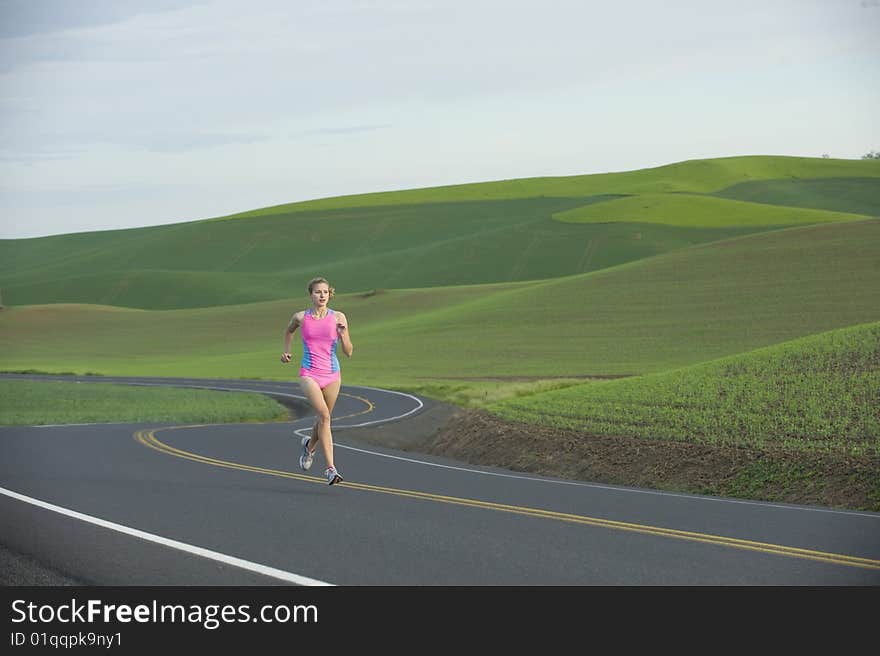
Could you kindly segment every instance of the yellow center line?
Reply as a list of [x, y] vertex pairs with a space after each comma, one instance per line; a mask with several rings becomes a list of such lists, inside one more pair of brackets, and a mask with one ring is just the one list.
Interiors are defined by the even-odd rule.
[[366, 409], [359, 412], [354, 413], [339, 417], [334, 417], [335, 422], [341, 419], [346, 419], [358, 416], [372, 412], [375, 408], [374, 404], [367, 398], [349, 393], [340, 392], [340, 396], [345, 396], [356, 399], [362, 402], [366, 405]]
[[[365, 491], [517, 514], [572, 523], [697, 542], [854, 567], [880, 570], [880, 560], [852, 556], [702, 533], [606, 519], [520, 506], [443, 495], [411, 490], [344, 481], [340, 485], [349, 488]], [[214, 466], [299, 480], [304, 482], [325, 484], [323, 480], [313, 476], [226, 461], [178, 449], [158, 440], [154, 434], [160, 430], [175, 430], [198, 426], [178, 426], [168, 428], [137, 431], [134, 435], [139, 442], [162, 453]]]

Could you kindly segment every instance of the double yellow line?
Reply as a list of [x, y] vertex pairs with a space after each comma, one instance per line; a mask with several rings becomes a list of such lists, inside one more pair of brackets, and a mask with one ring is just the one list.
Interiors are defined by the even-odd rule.
[[[875, 570], [880, 570], [880, 560], [838, 554], [688, 531], [631, 523], [539, 509], [388, 487], [346, 481], [340, 484], [345, 487], [365, 491], [496, 511], [567, 522], [571, 523], [704, 543], [846, 566]], [[226, 461], [182, 450], [164, 443], [156, 438], [157, 429], [136, 431], [135, 438], [142, 444], [163, 453], [213, 466], [239, 470], [315, 483], [325, 484], [323, 480], [313, 476]], [[196, 427], [192, 426], [179, 426], [157, 430], [171, 430]]]

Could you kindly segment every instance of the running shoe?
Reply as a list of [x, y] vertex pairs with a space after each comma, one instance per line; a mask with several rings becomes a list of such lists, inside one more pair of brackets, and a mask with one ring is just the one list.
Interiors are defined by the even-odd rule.
[[335, 468], [331, 467], [324, 471], [328, 481], [328, 485], [332, 485], [339, 482], [343, 481], [343, 479], [336, 470]]
[[313, 459], [313, 453], [309, 451], [308, 445], [310, 440], [309, 436], [302, 439], [302, 452], [299, 461], [300, 467], [304, 470], [309, 470], [312, 465]]

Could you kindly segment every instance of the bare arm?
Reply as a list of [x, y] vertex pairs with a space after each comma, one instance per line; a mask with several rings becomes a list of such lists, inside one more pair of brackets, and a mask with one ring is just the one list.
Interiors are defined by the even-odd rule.
[[291, 362], [291, 355], [290, 351], [293, 335], [299, 325], [301, 324], [304, 312], [298, 312], [293, 315], [286, 329], [285, 329], [283, 338], [284, 342], [283, 352], [281, 358], [282, 363]]
[[350, 337], [350, 332], [348, 328], [348, 322], [346, 316], [340, 312], [336, 312], [337, 322], [337, 330], [342, 346], [343, 351], [347, 357], [351, 357], [353, 352], [353, 346]]

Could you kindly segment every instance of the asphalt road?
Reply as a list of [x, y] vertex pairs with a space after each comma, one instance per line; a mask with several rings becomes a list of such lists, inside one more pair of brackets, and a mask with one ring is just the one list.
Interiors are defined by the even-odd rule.
[[[38, 563], [63, 578], [91, 585], [451, 585], [836, 585], [880, 585], [880, 514], [669, 493], [532, 476], [377, 446], [359, 438], [361, 431], [384, 422], [413, 422], [427, 405], [412, 395], [344, 385], [334, 415], [336, 463], [346, 482], [328, 487], [320, 450], [311, 472], [298, 469], [299, 436], [309, 433], [312, 421], [307, 415], [293, 422], [185, 427], [120, 424], [0, 428], [0, 545], [20, 560], [0, 558], [6, 568], [27, 567], [9, 562]], [[297, 404], [302, 400], [294, 382], [84, 378], [82, 380], [262, 391]]]

